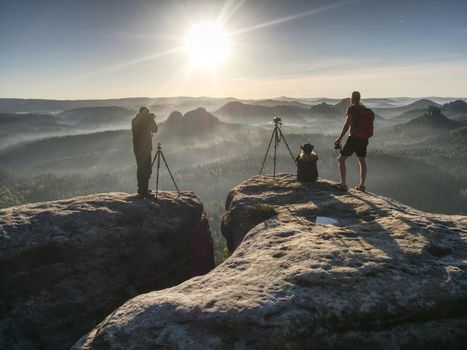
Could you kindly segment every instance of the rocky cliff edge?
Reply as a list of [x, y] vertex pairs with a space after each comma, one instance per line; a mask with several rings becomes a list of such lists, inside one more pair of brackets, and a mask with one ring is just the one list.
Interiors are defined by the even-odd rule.
[[158, 200], [141, 198], [123, 193], [112, 193], [73, 198], [68, 200], [31, 204], [0, 210], [0, 349], [66, 349], [73, 345], [83, 334], [87, 333], [117, 307], [138, 294], [175, 285], [191, 277], [194, 270], [200, 270], [194, 265], [197, 251], [193, 237], [209, 241], [211, 237], [200, 237], [209, 233], [202, 218], [203, 206], [194, 193], [184, 192], [179, 196], [169, 192], [161, 192]]
[[467, 340], [467, 217], [431, 214], [419, 211], [387, 198], [370, 193], [337, 191], [330, 182], [323, 180], [306, 186], [295, 181], [295, 175], [278, 175], [273, 185], [271, 176], [255, 177], [234, 188], [229, 195], [222, 228], [233, 254], [222, 264], [205, 276], [194, 278], [170, 289], [141, 295], [125, 303], [76, 344], [74, 349], [139, 349], [162, 348], [187, 349], [371, 349], [381, 348], [392, 349], [464, 348]]

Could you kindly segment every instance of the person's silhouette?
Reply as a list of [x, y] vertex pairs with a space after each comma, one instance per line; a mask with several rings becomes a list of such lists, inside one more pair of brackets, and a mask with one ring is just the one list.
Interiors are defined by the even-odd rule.
[[[365, 191], [365, 183], [367, 171], [366, 158], [368, 140], [373, 134], [373, 127], [374, 113], [360, 103], [361, 96], [359, 91], [353, 91], [351, 97], [351, 104], [346, 113], [346, 120], [342, 130], [335, 142], [336, 148], [341, 149], [338, 160], [341, 177], [341, 182], [338, 186], [343, 190], [347, 190], [346, 177], [346, 159], [354, 153], [356, 153], [360, 167], [360, 183], [355, 189]], [[341, 140], [350, 128], [350, 134], [343, 148], [341, 148]]]
[[137, 164], [137, 172], [138, 194], [144, 197], [152, 196], [148, 188], [149, 184], [149, 180], [152, 173], [151, 155], [152, 147], [152, 133], [156, 133], [158, 129], [155, 119], [155, 115], [151, 113], [148, 107], [143, 106], [139, 109], [139, 113], [132, 120], [133, 146]]
[[314, 146], [309, 143], [302, 145], [300, 154], [296, 157], [297, 169], [297, 177], [298, 181], [303, 182], [315, 182], [318, 178], [318, 171], [317, 167], [318, 155], [314, 151]]

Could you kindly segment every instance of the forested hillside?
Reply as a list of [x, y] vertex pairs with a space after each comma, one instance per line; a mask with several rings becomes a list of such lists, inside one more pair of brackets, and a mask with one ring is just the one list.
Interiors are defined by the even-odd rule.
[[[462, 123], [448, 119], [438, 107], [430, 107], [420, 116], [408, 122], [402, 117], [399, 125], [391, 126], [378, 119], [375, 123], [375, 135], [370, 141], [368, 156], [368, 172], [367, 187], [369, 191], [385, 195], [425, 211], [442, 213], [467, 214], [467, 152], [467, 129]], [[100, 192], [125, 191], [133, 194], [136, 190], [136, 169], [132, 146], [132, 135], [129, 129], [86, 133], [78, 132], [67, 135], [51, 137], [17, 143], [0, 151], [0, 207], [38, 201], [44, 201]], [[205, 204], [215, 238], [217, 262], [225, 258], [224, 241], [220, 234], [220, 220], [223, 213], [223, 204], [229, 190], [243, 180], [259, 173], [274, 125], [269, 121], [260, 126], [251, 123], [237, 124], [225, 123], [202, 107], [184, 113], [174, 112], [166, 122], [159, 123], [159, 132], [153, 138], [154, 145], [160, 142], [169, 165], [181, 190], [197, 192]], [[319, 156], [318, 168], [320, 177], [339, 181], [336, 159], [339, 151], [334, 150], [333, 143], [342, 125], [347, 104], [345, 99], [332, 105], [318, 104], [306, 112], [323, 113], [318, 119], [311, 118], [305, 123], [293, 123], [285, 116], [282, 130], [286, 139], [280, 139], [278, 148], [277, 171], [296, 173], [295, 165], [286, 147], [286, 141], [294, 156], [299, 153], [300, 145], [311, 142]], [[64, 122], [82, 124], [105, 123], [112, 119], [112, 113], [103, 115], [101, 121], [93, 120], [92, 116], [100, 108], [87, 108], [66, 112], [61, 115], [4, 115], [0, 120], [3, 126], [23, 124], [30, 130], [36, 127], [51, 130]], [[348, 161], [349, 184], [356, 185], [358, 180], [358, 168], [355, 158]], [[166, 170], [162, 165], [160, 188], [170, 190], [175, 189]], [[265, 173], [272, 173], [273, 146], [266, 163]], [[406, 115], [415, 115], [420, 111], [418, 102]], [[306, 109], [293, 100], [287, 108]], [[114, 111], [121, 111], [121, 117], [126, 118], [127, 109], [119, 107]], [[275, 109], [269, 100], [261, 108]], [[151, 186], [155, 184], [154, 171]], [[114, 110], [106, 107], [103, 111]]]

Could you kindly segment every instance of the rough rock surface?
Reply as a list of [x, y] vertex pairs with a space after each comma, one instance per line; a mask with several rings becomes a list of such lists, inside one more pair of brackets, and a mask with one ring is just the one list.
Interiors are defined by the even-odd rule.
[[175, 285], [191, 277], [192, 273], [193, 234], [198, 228], [202, 214], [202, 205], [194, 193], [184, 192], [181, 196], [163, 191], [157, 201], [145, 199], [122, 193], [100, 194], [57, 201], [32, 204], [0, 210], [0, 349], [67, 349], [99, 323], [111, 312], [130, 298], [142, 293]]
[[[324, 180], [308, 185], [297, 183], [293, 175], [279, 175], [274, 186], [271, 177], [255, 177], [237, 186], [229, 195], [224, 223], [225, 233], [232, 247], [238, 246], [231, 256], [209, 274], [189, 280], [176, 287], [139, 296], [125, 303], [75, 345], [74, 349], [153, 349], [157, 348], [186, 349], [390, 349], [465, 348], [467, 336], [467, 217], [430, 214], [419, 211], [382, 196], [354, 191], [340, 192]], [[324, 221], [323, 216], [337, 220], [334, 225], [314, 223]]]

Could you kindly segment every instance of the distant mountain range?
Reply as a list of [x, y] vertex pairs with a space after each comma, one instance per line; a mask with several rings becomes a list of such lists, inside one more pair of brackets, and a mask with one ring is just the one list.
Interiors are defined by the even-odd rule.
[[245, 100], [239, 101], [246, 104], [259, 105], [273, 107], [279, 105], [286, 106], [299, 107], [304, 109], [308, 109], [312, 104], [298, 101], [294, 100], [286, 100], [268, 99], [265, 99], [261, 100]]
[[402, 114], [412, 110], [423, 109], [430, 107], [440, 107], [442, 106], [430, 100], [426, 99], [421, 99], [404, 106], [387, 108], [374, 108], [375, 113], [376, 113], [387, 119], [391, 119], [401, 115]]
[[67, 110], [90, 107], [109, 107], [114, 106], [119, 107], [123, 107], [135, 110], [144, 105], [149, 106], [154, 106], [157, 110], [161, 107], [173, 110], [178, 109], [184, 111], [190, 110], [199, 107], [204, 107], [208, 109], [216, 109], [226, 103], [238, 99], [232, 98], [191, 97], [181, 97], [164, 97], [156, 98], [140, 97], [132, 98], [110, 99], [69, 100], [31, 99], [4, 98], [0, 98], [0, 112], [11, 113], [28, 113], [32, 112], [51, 113], [61, 112]]
[[0, 149], [15, 144], [25, 141], [29, 141], [46, 137], [59, 136], [70, 134], [84, 133], [116, 129], [129, 128], [131, 118], [136, 114], [136, 110], [131, 110], [123, 107], [111, 106], [104, 107], [85, 107], [68, 110], [58, 113], [50, 114], [28, 113], [0, 113]]
[[452, 129], [456, 128], [460, 126], [457, 122], [451, 120], [444, 115], [438, 107], [431, 107], [423, 116], [419, 117], [408, 122], [405, 124], [399, 126], [402, 127], [426, 127], [433, 128]]
[[[333, 105], [339, 103], [342, 99], [320, 97], [316, 98], [295, 98], [283, 96], [282, 97], [267, 99], [239, 99], [232, 97], [221, 98], [207, 97], [195, 97], [179, 96], [177, 97], [161, 97], [157, 98], [141, 97], [130, 98], [108, 99], [68, 100], [34, 99], [0, 98], [0, 112], [11, 113], [54, 113], [72, 109], [90, 107], [107, 107], [112, 106], [136, 109], [143, 105], [151, 106], [157, 112], [165, 114], [164, 117], [174, 110], [178, 110], [184, 113], [198, 107], [202, 107], [211, 112], [220, 108], [228, 102], [238, 101], [247, 104], [261, 105], [266, 106], [284, 105], [306, 108], [312, 105], [316, 105], [324, 102]], [[434, 97], [420, 100], [415, 98], [399, 97], [395, 98], [372, 98], [364, 99], [362, 103], [371, 108], [376, 108], [391, 109], [405, 106], [409, 108], [395, 113], [400, 114], [409, 109], [422, 108], [425, 106], [408, 105], [418, 101], [429, 101], [432, 105], [443, 104], [457, 100], [462, 100], [462, 98], [446, 98]]]
[[[248, 100], [240, 100], [233, 98], [187, 97], [172, 97], [170, 98], [139, 98], [67, 101], [47, 100], [0, 99], [0, 110], [13, 110], [9, 112], [0, 113], [0, 149], [24, 142], [29, 142], [46, 137], [85, 133], [115, 129], [129, 129], [131, 119], [142, 104], [150, 106], [157, 116], [156, 120], [165, 134], [182, 135], [186, 137], [204, 137], [210, 133], [225, 134], [242, 126], [233, 124], [258, 124], [263, 126], [270, 123], [275, 116], [283, 118], [284, 123], [298, 132], [305, 126], [317, 133], [332, 134], [337, 132], [342, 126], [346, 110], [350, 104], [349, 99], [333, 100], [322, 98], [298, 99], [283, 97], [272, 99]], [[439, 108], [442, 115], [449, 118], [454, 122], [451, 126], [467, 123], [467, 103], [462, 100], [451, 101], [442, 105], [428, 99], [415, 100], [405, 98], [383, 99], [374, 98], [363, 100], [364, 105], [372, 108], [377, 118], [377, 129], [405, 123], [423, 117], [431, 107]], [[416, 125], [408, 124], [392, 130], [405, 133], [404, 129], [414, 129]], [[28, 110], [49, 109], [49, 113], [37, 112], [20, 113]], [[442, 129], [441, 125], [431, 125], [437, 130]], [[401, 106], [400, 101], [412, 101]], [[390, 120], [382, 119], [380, 114]], [[171, 115], [165, 124], [163, 121]], [[180, 113], [171, 114], [174, 110]], [[372, 107], [376, 104], [381, 107]]]
[[[315, 105], [310, 108], [310, 114], [311, 116], [320, 117], [324, 117], [333, 118], [337, 117], [337, 113], [340, 113], [341, 111], [337, 109], [335, 105], [326, 103], [327, 102], [322, 102], [322, 103]], [[342, 119], [342, 114], [340, 116]]]
[[388, 129], [386, 132], [388, 136], [396, 137], [395, 136], [407, 138], [411, 138], [415, 137], [420, 138], [431, 136], [435, 134], [462, 127], [462, 123], [450, 119], [445, 116], [438, 107], [430, 107], [423, 115], [402, 124], [399, 124]]
[[[134, 164], [132, 145], [132, 132], [127, 129], [59, 136], [52, 137], [20, 143], [0, 151], [0, 168], [37, 170], [42, 172], [57, 171], [61, 172], [66, 171], [88, 172], [97, 171], [111, 171], [117, 168], [123, 168]], [[245, 130], [243, 126], [224, 123], [203, 108], [198, 108], [182, 115], [180, 112], [174, 111], [165, 122], [159, 123], [159, 131], [154, 137], [154, 142], [161, 142], [168, 155], [172, 149], [178, 151], [179, 157], [171, 160], [171, 166], [186, 166], [186, 156], [179, 150], [186, 149], [190, 152], [195, 152], [196, 147], [206, 149], [203, 153], [190, 155], [193, 164], [211, 157], [223, 156], [238, 152], [238, 146], [231, 149], [223, 150], [218, 147], [212, 147], [220, 141], [225, 142], [238, 142], [237, 132]], [[102, 162], [107, 165], [101, 167]]]
[[303, 121], [303, 118], [309, 116], [309, 109], [292, 105], [280, 105], [270, 106], [251, 104], [247, 104], [237, 101], [233, 102], [230, 102], [226, 104], [219, 109], [213, 112], [213, 114], [226, 121], [234, 123], [261, 123], [270, 122], [275, 117], [286, 117], [288, 121]]
[[311, 106], [294, 102], [286, 104], [282, 101], [278, 104], [273, 105], [270, 99], [267, 106], [258, 104], [248, 103], [248, 104], [237, 101], [228, 103], [212, 113], [229, 122], [246, 123], [260, 123], [269, 122], [275, 116], [282, 117], [286, 121], [295, 123], [300, 122], [305, 122], [318, 119], [324, 121], [337, 122], [341, 123], [344, 119], [347, 110], [350, 105], [350, 98], [339, 100], [336, 104], [331, 104], [324, 102]]
[[[285, 121], [294, 123], [307, 122], [314, 120], [319, 120], [324, 122], [339, 123], [343, 122], [347, 110], [351, 103], [349, 98], [339, 100], [336, 104], [331, 104], [324, 102], [312, 106], [292, 104], [282, 104], [269, 106], [254, 104], [247, 104], [237, 101], [228, 103], [213, 113], [221, 118], [230, 122], [245, 123], [263, 123], [271, 121], [272, 117], [276, 116], [284, 118]], [[383, 120], [380, 116], [376, 115], [376, 119]]]
[[338, 119], [343, 121], [348, 108], [351, 104], [349, 97], [341, 100], [335, 104], [330, 104], [323, 102], [310, 108], [310, 113], [311, 117], [318, 118], [322, 118], [329, 119], [327, 118]]
[[401, 123], [406, 122], [419, 117], [423, 115], [427, 112], [428, 108], [415, 108], [417, 109], [413, 109], [406, 111], [392, 119], [393, 122], [397, 122]]
[[57, 117], [64, 123], [75, 126], [80, 125], [80, 126], [113, 125], [120, 125], [124, 124], [128, 125], [132, 117], [136, 114], [136, 110], [131, 110], [123, 107], [113, 106], [107, 106], [105, 107], [86, 107], [69, 110], [57, 114]]
[[160, 129], [164, 134], [179, 135], [183, 135], [186, 137], [194, 137], [205, 136], [214, 132], [220, 132], [220, 129], [226, 129], [228, 125], [222, 122], [215, 116], [207, 111], [203, 108], [198, 108], [188, 112], [183, 115], [180, 111], [175, 111], [170, 114], [166, 121], [160, 124]]
[[406, 110], [413, 109], [417, 109], [430, 107], [434, 106], [435, 107], [441, 107], [440, 105], [430, 100], [426, 99], [422, 99], [411, 103], [404, 107]]
[[201, 97], [197, 98], [183, 97], [177, 98], [158, 98], [154, 99], [156, 103], [149, 106], [155, 113], [159, 112], [159, 116], [162, 119], [172, 111], [177, 110], [183, 113], [193, 110], [200, 107], [210, 111], [216, 110], [225, 104], [230, 102], [238, 100], [234, 98], [217, 98]]
[[90, 107], [107, 107], [112, 106], [127, 107], [133, 107], [150, 104], [153, 99], [147, 98], [133, 98], [111, 99], [81, 100], [59, 100], [37, 99], [24, 99], [4, 98], [0, 98], [0, 112], [21, 113], [35, 112], [50, 113], [59, 112], [72, 109]]
[[461, 100], [457, 100], [445, 104], [443, 105], [442, 110], [448, 117], [453, 118], [465, 116], [467, 116], [467, 104], [465, 101]]
[[[458, 119], [463, 120], [467, 115], [467, 103], [462, 100], [458, 100], [448, 103], [444, 104], [443, 106], [437, 105], [441, 110], [443, 114], [452, 119]], [[408, 121], [414, 119], [423, 115], [430, 109], [430, 106], [433, 107], [434, 105], [423, 107], [427, 104], [425, 103], [421, 103], [418, 105], [422, 105], [422, 108], [416, 108], [408, 110], [404, 112], [398, 116], [393, 118], [392, 120], [401, 122], [404, 121]]]

